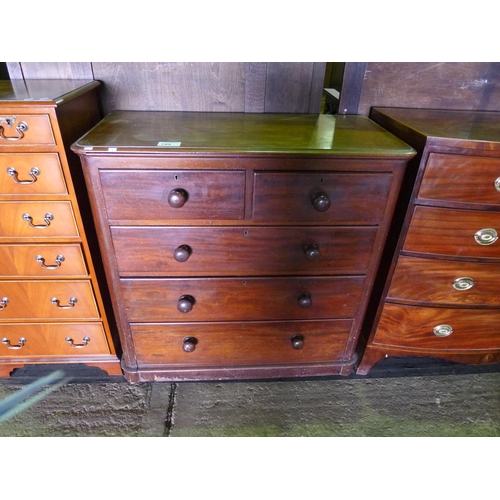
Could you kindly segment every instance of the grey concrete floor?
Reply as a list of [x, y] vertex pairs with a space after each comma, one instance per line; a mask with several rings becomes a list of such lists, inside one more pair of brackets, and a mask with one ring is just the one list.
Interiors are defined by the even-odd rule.
[[[0, 436], [73, 436], [187, 437], [234, 436], [315, 436], [319, 437], [392, 436], [500, 436], [500, 372], [482, 373], [447, 374], [370, 378], [340, 378], [309, 380], [241, 382], [159, 383], [132, 385], [123, 381], [71, 383], [59, 388], [33, 406], [0, 425]], [[0, 384], [0, 400], [22, 388], [14, 383]]]

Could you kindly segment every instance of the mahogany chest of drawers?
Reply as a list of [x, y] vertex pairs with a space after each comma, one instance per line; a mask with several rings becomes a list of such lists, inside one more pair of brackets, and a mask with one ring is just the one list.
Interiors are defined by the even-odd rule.
[[124, 375], [130, 382], [291, 377], [350, 373], [356, 361], [355, 346], [407, 162], [414, 154], [414, 150], [366, 118], [353, 116], [162, 112], [114, 112], [71, 147], [81, 156], [122, 342]]
[[102, 285], [98, 280], [93, 252], [98, 252], [97, 239], [91, 235], [93, 224], [79, 158], [69, 150], [70, 144], [99, 121], [96, 91], [99, 83], [86, 81], [40, 80], [17, 81], [0, 81], [0, 376], [6, 377], [15, 369], [29, 363], [84, 363], [100, 367], [109, 373], [117, 374], [121, 372], [105, 310]]
[[387, 356], [431, 356], [459, 362], [484, 363], [500, 361], [500, 244], [498, 237], [500, 230], [500, 113], [378, 108], [373, 110], [372, 118], [418, 150], [419, 169], [406, 217], [375, 322], [369, 335], [365, 354], [356, 373], [365, 375], [377, 361]]

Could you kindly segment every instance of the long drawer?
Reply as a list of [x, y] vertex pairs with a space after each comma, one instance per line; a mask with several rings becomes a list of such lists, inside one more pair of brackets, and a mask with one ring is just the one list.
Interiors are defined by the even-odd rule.
[[437, 260], [400, 256], [386, 297], [390, 300], [405, 300], [430, 303], [455, 305], [500, 306], [500, 264]]
[[494, 235], [500, 235], [500, 212], [485, 212], [465, 210], [455, 210], [440, 208], [416, 206], [414, 212], [404, 244], [403, 251], [460, 257], [475, 257], [500, 259], [500, 242]]
[[15, 195], [28, 195], [33, 196], [51, 194], [63, 195], [68, 193], [61, 166], [58, 154], [54, 153], [29, 153], [21, 154], [17, 153], [15, 154], [0, 154], [0, 192], [2, 196]]
[[253, 219], [257, 221], [306, 221], [323, 223], [359, 225], [374, 225], [380, 223], [384, 214], [387, 199], [392, 180], [392, 174], [355, 173], [303, 172], [286, 173], [280, 172], [256, 172], [254, 182]]
[[364, 282], [364, 277], [317, 277], [315, 278], [267, 278], [153, 279], [121, 279], [121, 289], [128, 318], [132, 322], [177, 321], [224, 321], [347, 318], [355, 317]]
[[71, 281], [67, 280], [37, 280], [33, 281], [0, 281], [0, 321], [15, 319], [32, 320], [43, 319], [47, 320], [54, 319], [98, 319], [99, 315], [90, 280]]
[[44, 356], [75, 355], [80, 356], [110, 353], [102, 323], [26, 323], [22, 324], [6, 323], [0, 323], [0, 358], [20, 358], [32, 356]]
[[131, 326], [138, 366], [156, 365], [183, 366], [211, 366], [215, 367], [237, 365], [326, 362], [340, 360], [344, 354], [352, 323], [347, 320], [328, 321], [232, 323], [184, 324], [167, 323], [163, 324], [132, 324]]
[[19, 245], [0, 245], [0, 276], [5, 277], [49, 277], [65, 275], [70, 276], [87, 276], [88, 272], [80, 244], [36, 245]]
[[483, 350], [500, 348], [500, 309], [495, 310], [487, 309], [454, 309], [405, 306], [386, 303], [373, 341], [374, 345], [389, 345], [410, 348], [417, 351], [424, 349], [447, 350]]
[[220, 275], [242, 275], [317, 274], [364, 274], [368, 269], [376, 235], [376, 228], [362, 227], [301, 227], [112, 227], [111, 231], [120, 276], [205, 276], [209, 273]]

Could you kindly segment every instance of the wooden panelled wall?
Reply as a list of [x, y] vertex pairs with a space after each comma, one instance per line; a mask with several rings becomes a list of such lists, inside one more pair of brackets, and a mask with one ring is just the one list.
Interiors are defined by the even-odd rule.
[[192, 111], [316, 113], [320, 112], [326, 64], [309, 62], [301, 63], [250, 63], [232, 62], [214, 63], [174, 62], [144, 63], [132, 62], [104, 63], [100, 62], [34, 63], [7, 63], [10, 79], [55, 79], [59, 78], [80, 79], [95, 79], [104, 83], [99, 94], [104, 115], [114, 110], [155, 110]]

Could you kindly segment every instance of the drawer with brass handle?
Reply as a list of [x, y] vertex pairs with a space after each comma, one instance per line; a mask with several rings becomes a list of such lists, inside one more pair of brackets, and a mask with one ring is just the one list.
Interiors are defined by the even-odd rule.
[[3, 146], [11, 146], [15, 143], [21, 145], [55, 145], [55, 140], [54, 136], [48, 115], [27, 115], [23, 114], [13, 115], [2, 115], [0, 117], [0, 148]]

